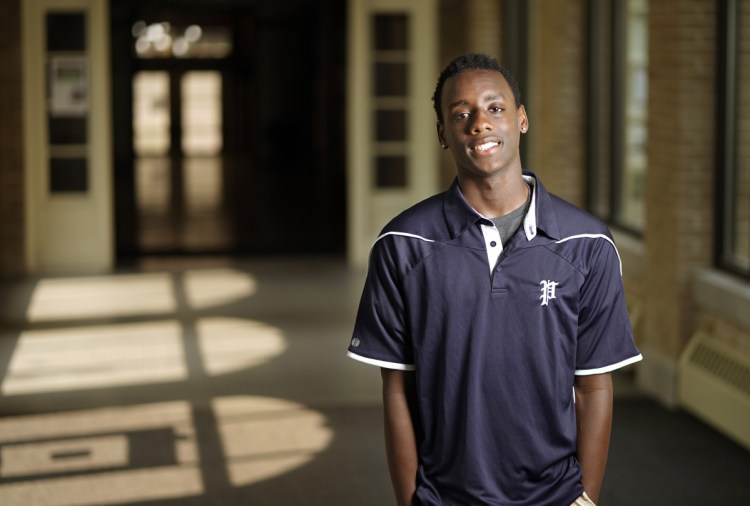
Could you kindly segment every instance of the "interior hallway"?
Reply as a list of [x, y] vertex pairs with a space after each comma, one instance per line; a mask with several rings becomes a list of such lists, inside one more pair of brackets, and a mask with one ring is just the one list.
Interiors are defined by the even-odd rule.
[[[393, 504], [382, 447], [378, 370], [344, 357], [364, 274], [350, 270], [337, 258], [250, 259], [189, 258], [146, 260], [110, 275], [32, 279], [6, 284], [0, 292], [0, 505], [136, 504], [141, 505], [327, 505], [379, 506]], [[750, 453], [684, 412], [665, 411], [633, 389], [627, 373], [617, 375], [614, 430], [607, 478], [600, 504], [605, 506], [750, 504]]]

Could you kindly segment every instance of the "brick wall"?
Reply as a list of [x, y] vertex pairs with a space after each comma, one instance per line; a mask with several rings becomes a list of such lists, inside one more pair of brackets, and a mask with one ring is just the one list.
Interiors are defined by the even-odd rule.
[[485, 53], [498, 58], [501, 56], [501, 36], [502, 32], [501, 17], [502, 2], [495, 0], [469, 0], [466, 2], [467, 10], [467, 16], [469, 24], [465, 26], [472, 27], [467, 32], [469, 50], [473, 52]]
[[529, 144], [529, 156], [524, 165], [539, 174], [550, 191], [581, 207], [585, 206], [585, 116], [586, 112], [585, 93], [585, 61], [586, 55], [585, 0], [570, 0], [563, 2], [534, 0], [531, 7], [531, 41], [530, 82], [526, 84], [530, 92], [528, 113], [530, 118], [529, 134], [526, 140]]
[[713, 215], [716, 109], [716, 18], [716, 3], [699, 0], [655, 0], [650, 3], [650, 73], [648, 167], [646, 177], [646, 198], [647, 216], [644, 236], [646, 253], [644, 270], [645, 306], [645, 339], [648, 344], [669, 358], [676, 359], [695, 328], [695, 309], [690, 290], [691, 276], [695, 268], [711, 265], [713, 242]]
[[0, 278], [24, 274], [24, 196], [22, 115], [22, 105], [20, 26], [20, 0], [9, 0], [0, 3], [0, 82], [0, 159]]

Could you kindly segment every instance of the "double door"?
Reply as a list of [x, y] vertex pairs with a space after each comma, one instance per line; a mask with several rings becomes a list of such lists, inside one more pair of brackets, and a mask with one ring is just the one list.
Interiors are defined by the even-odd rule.
[[[345, 248], [344, 69], [345, 52], [343, 0], [275, 5], [272, 9], [264, 3], [224, 2], [221, 6], [199, 1], [180, 7], [164, 1], [112, 0], [113, 87], [116, 239], [118, 259], [147, 254], [276, 254], [343, 253]], [[188, 37], [197, 41], [186, 45]]]
[[221, 70], [202, 70], [163, 69], [138, 71], [133, 77], [133, 140], [136, 204], [138, 223], [137, 245], [142, 253], [231, 251], [235, 246], [227, 185], [228, 179], [223, 158], [223, 111], [222, 102], [223, 76]]

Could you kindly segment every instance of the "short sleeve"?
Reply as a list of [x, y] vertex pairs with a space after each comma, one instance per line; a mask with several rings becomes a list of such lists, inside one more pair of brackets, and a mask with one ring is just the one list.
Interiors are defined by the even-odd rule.
[[639, 361], [642, 357], [634, 343], [633, 334], [627, 310], [620, 268], [620, 259], [614, 244], [602, 238], [593, 252], [587, 275], [581, 289], [578, 328], [575, 375], [600, 374], [615, 370], [631, 363]]
[[403, 295], [403, 273], [399, 267], [396, 247], [391, 238], [387, 237], [376, 242], [371, 253], [367, 276], [357, 313], [353, 335], [348, 351], [348, 356], [356, 360], [385, 368], [405, 370], [414, 370], [413, 351], [407, 333], [405, 322], [405, 307]]

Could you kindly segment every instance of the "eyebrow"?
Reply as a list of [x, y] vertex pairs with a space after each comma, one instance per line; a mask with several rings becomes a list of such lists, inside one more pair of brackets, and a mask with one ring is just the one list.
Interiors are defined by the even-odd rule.
[[[504, 97], [502, 93], [496, 94], [490, 94], [483, 97], [484, 101], [488, 102], [496, 100], [504, 100]], [[460, 105], [464, 105], [468, 103], [468, 100], [462, 99], [448, 104], [449, 109]]]
[[469, 102], [466, 100], [459, 100], [448, 104], [448, 108], [452, 108], [456, 106], [463, 105], [467, 104]]

